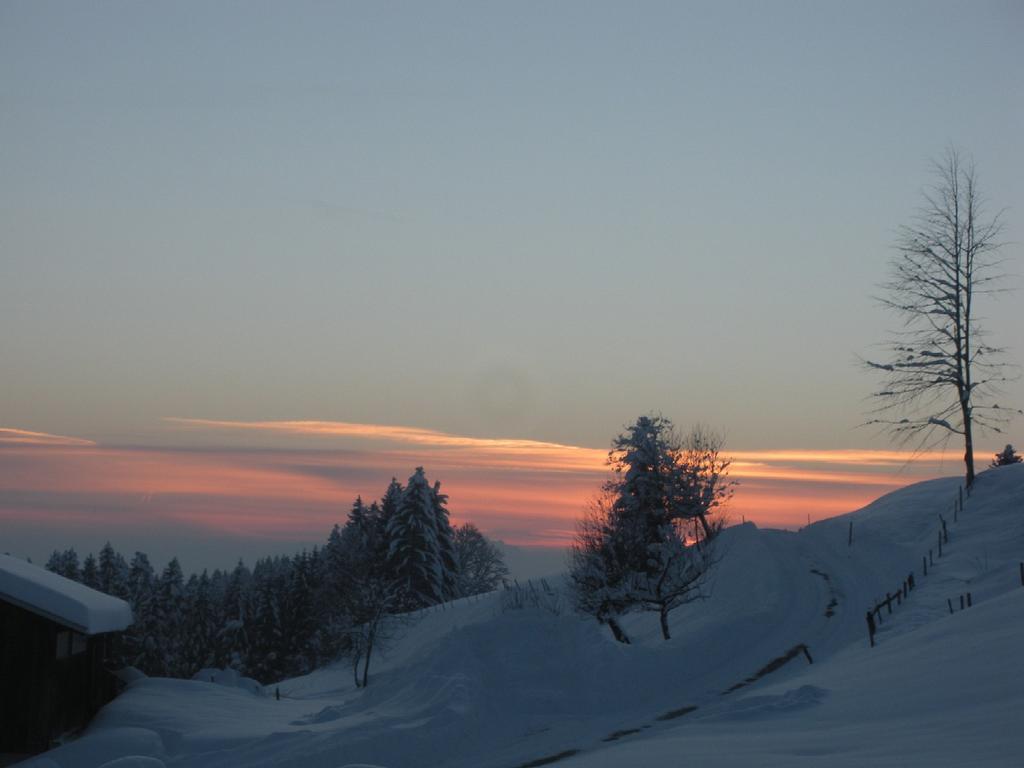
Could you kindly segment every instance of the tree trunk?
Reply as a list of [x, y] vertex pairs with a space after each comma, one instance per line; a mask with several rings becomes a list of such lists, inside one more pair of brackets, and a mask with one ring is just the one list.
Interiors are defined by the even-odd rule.
[[706, 517], [704, 513], [699, 513], [698, 518], [702, 526], [705, 536], [705, 541], [709, 540], [712, 536], [712, 531], [707, 521]]
[[370, 662], [370, 659], [372, 652], [375, 630], [371, 630], [369, 634], [365, 656], [362, 678], [362, 687], [365, 688], [368, 684], [368, 670]]
[[961, 405], [963, 424], [963, 430], [965, 446], [965, 452], [964, 457], [966, 469], [965, 485], [967, 489], [971, 488], [975, 479], [972, 422], [969, 401], [961, 400]]
[[358, 688], [362, 687], [361, 684], [359, 672], [359, 663], [362, 657], [353, 649], [353, 673], [355, 686]]
[[622, 628], [614, 618], [608, 617], [606, 621], [613, 635], [617, 641], [626, 644], [630, 644], [630, 640]]

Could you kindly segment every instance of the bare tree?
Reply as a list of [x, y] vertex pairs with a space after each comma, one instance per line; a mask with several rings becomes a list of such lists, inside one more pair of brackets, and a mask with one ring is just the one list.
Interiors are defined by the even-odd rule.
[[924, 195], [924, 203], [910, 225], [901, 228], [882, 304], [902, 318], [904, 327], [885, 344], [885, 359], [864, 361], [868, 369], [882, 373], [885, 384], [871, 396], [877, 404], [866, 423], [881, 426], [901, 444], [914, 443], [917, 450], [931, 448], [956, 435], [963, 439], [967, 487], [974, 483], [974, 428], [998, 432], [1012, 412], [990, 401], [1000, 383], [1008, 380], [1008, 365], [1000, 361], [1002, 350], [988, 345], [978, 322], [976, 299], [1002, 290], [998, 256], [1001, 215], [986, 216], [973, 164], [951, 149], [941, 161], [934, 162], [935, 183]]
[[501, 550], [485, 537], [473, 523], [465, 523], [454, 528], [452, 538], [458, 565], [457, 587], [459, 596], [464, 597], [484, 593], [498, 588], [509, 574]]
[[674, 438], [677, 473], [681, 499], [676, 505], [675, 519], [688, 519], [700, 524], [700, 529], [693, 534], [698, 540], [702, 532], [704, 540], [710, 540], [722, 526], [721, 521], [709, 521], [709, 516], [713, 516], [732, 496], [738, 483], [729, 477], [730, 459], [721, 455], [724, 439], [722, 434], [703, 424], [696, 424], [684, 438]]

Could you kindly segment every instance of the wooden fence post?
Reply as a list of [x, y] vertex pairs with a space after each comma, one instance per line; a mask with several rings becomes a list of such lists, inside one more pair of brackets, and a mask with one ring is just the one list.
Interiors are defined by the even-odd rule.
[[[923, 556], [922, 558], [923, 562], [923, 576], [927, 576], [928, 572], [928, 562], [927, 558]], [[1022, 585], [1024, 585], [1024, 576], [1022, 576]], [[1024, 573], [1024, 571], [1021, 572]]]
[[876, 630], [876, 626], [872, 612], [868, 611], [866, 615], [866, 619], [868, 627], [870, 646], [874, 647], [875, 643], [874, 638]]
[[888, 614], [892, 615], [892, 610], [891, 595], [887, 591], [886, 596], [886, 605]]
[[933, 550], [929, 549], [928, 560], [929, 564], [932, 565], [934, 564], [933, 557]]
[[960, 596], [960, 610], [963, 610], [965, 606], [964, 603], [964, 596], [962, 593]]
[[967, 598], [967, 606], [968, 608], [972, 607], [972, 603], [971, 594], [969, 591], [966, 596]]
[[852, 547], [853, 533], [853, 522], [852, 519], [849, 523], [848, 540], [848, 547]]
[[1022, 587], [1024, 587], [1024, 562], [1021, 562], [1019, 566], [1020, 568], [1020, 578]]
[[954, 614], [953, 606], [950, 598], [947, 598], [947, 602], [950, 614]]

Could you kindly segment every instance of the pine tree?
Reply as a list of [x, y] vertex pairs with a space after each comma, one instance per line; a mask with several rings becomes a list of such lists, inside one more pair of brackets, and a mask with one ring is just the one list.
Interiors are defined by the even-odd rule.
[[270, 557], [257, 562], [252, 573], [252, 611], [247, 626], [249, 645], [245, 673], [263, 682], [269, 682], [280, 675], [283, 639], [282, 610], [277, 564]]
[[128, 578], [129, 567], [123, 556], [115, 551], [109, 541], [100, 550], [98, 565], [99, 590], [116, 597], [123, 599], [129, 599]]
[[91, 553], [86, 556], [83, 563], [81, 575], [83, 584], [93, 589], [99, 589], [99, 582], [97, 562], [96, 557]]
[[442, 600], [449, 600], [458, 596], [458, 579], [459, 565], [447, 508], [448, 496], [440, 492], [440, 482], [435, 482], [432, 491], [432, 503], [436, 528], [440, 562], [442, 570], [441, 576], [442, 586]]
[[160, 676], [177, 677], [184, 676], [183, 636], [185, 620], [185, 591], [184, 576], [176, 556], [170, 560], [161, 575], [156, 585], [156, 599], [154, 603], [154, 617], [156, 630], [153, 634], [153, 654], [157, 672]]
[[444, 575], [436, 518], [434, 492], [427, 480], [422, 467], [418, 467], [409, 480], [396, 511], [388, 521], [388, 565], [405, 608], [413, 609], [441, 602], [445, 596]]
[[641, 416], [636, 423], [615, 439], [608, 459], [615, 476], [607, 483], [606, 490], [613, 498], [612, 511], [615, 536], [611, 544], [615, 548], [617, 560], [631, 571], [654, 572], [658, 565], [652, 551], [662, 541], [664, 528], [676, 515], [679, 489], [671, 422], [659, 416]]
[[252, 616], [251, 599], [249, 591], [252, 576], [240, 558], [234, 570], [225, 580], [223, 607], [222, 611], [223, 623], [217, 634], [216, 655], [216, 666], [222, 668], [230, 667], [240, 672], [245, 672], [249, 656], [249, 641], [247, 624]]
[[205, 568], [198, 578], [194, 573], [190, 578], [185, 589], [187, 609], [184, 627], [182, 650], [183, 676], [190, 677], [201, 669], [212, 666], [215, 662], [214, 655], [214, 645], [218, 623], [215, 616], [212, 595], [211, 580]]
[[156, 634], [158, 630], [155, 613], [154, 573], [146, 553], [136, 552], [131, 562], [128, 577], [128, 591], [134, 619], [125, 636], [125, 647], [128, 663], [148, 673], [155, 673], [158, 668]]

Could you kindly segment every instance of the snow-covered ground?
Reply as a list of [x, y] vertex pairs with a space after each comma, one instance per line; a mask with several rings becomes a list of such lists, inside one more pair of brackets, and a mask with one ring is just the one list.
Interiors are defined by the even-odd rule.
[[[394, 768], [427, 767], [517, 768], [565, 754], [555, 764], [569, 768], [690, 764], [706, 766], [904, 766], [1024, 766], [1024, 596], [1018, 564], [1024, 560], [1024, 464], [982, 473], [957, 523], [952, 522], [958, 479], [929, 481], [900, 490], [853, 514], [823, 521], [796, 532], [760, 530], [749, 524], [727, 529], [710, 599], [681, 607], [671, 617], [673, 640], [661, 641], [655, 614], [630, 617], [625, 624], [635, 642], [628, 646], [614, 642], [607, 630], [550, 600], [545, 608], [508, 609], [500, 592], [426, 612], [401, 630], [384, 657], [373, 660], [370, 688], [357, 691], [346, 663], [279, 684], [281, 699], [218, 683], [158, 679], [138, 680], [99, 714], [84, 736], [29, 763], [36, 767], [91, 768], [128, 755], [141, 757], [116, 766], [285, 766], [328, 768], [364, 763]], [[914, 571], [917, 587], [880, 625], [876, 648], [869, 648], [865, 612]], [[921, 558], [937, 548], [940, 513], [949, 524], [949, 544], [924, 577]], [[814, 663], [798, 649], [791, 660], [755, 682], [727, 691], [802, 644]], [[971, 592], [973, 607], [959, 611], [959, 595]]]

